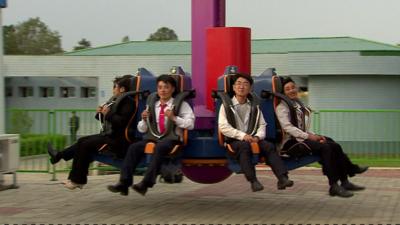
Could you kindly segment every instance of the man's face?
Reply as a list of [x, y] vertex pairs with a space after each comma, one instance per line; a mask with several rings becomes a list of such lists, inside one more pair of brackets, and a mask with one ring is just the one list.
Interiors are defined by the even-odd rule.
[[113, 96], [118, 96], [122, 94], [124, 91], [125, 93], [125, 89], [124, 87], [120, 87], [118, 84], [114, 84], [113, 91]]
[[284, 85], [284, 94], [289, 97], [289, 98], [293, 100], [298, 98], [298, 90], [296, 84], [292, 82], [288, 82], [288, 83]]
[[163, 82], [164, 81], [159, 81], [157, 84], [157, 94], [159, 95], [160, 99], [165, 100], [169, 100], [172, 96], [173, 92], [174, 94], [175, 89], [171, 84]]
[[249, 81], [247, 79], [240, 77], [235, 81], [235, 83], [233, 85], [233, 89], [234, 91], [236, 96], [243, 97], [247, 97], [251, 89], [251, 85]]

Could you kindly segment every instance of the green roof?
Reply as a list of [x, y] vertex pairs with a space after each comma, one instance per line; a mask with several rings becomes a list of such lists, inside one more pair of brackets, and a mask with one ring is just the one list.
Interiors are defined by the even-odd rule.
[[[260, 39], [252, 40], [252, 54], [283, 54], [291, 52], [351, 52], [355, 51], [362, 52], [394, 52], [400, 52], [400, 47], [392, 45], [357, 38], [347, 37], [329, 37], [327, 38], [303, 38], [281, 39]], [[63, 55], [74, 56], [105, 56], [138, 55], [191, 55], [191, 41], [132, 41], [113, 45], [75, 51], [66, 53]]]

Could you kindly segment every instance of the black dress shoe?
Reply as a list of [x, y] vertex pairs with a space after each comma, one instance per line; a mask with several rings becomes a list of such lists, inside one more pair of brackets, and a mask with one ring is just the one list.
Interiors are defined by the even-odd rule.
[[347, 190], [350, 191], [360, 191], [365, 189], [365, 187], [357, 185], [354, 184], [349, 181], [344, 181], [346, 182], [342, 182], [341, 186]]
[[367, 171], [369, 168], [368, 166], [357, 166], [357, 167], [354, 172], [356, 174], [361, 174]]
[[108, 184], [107, 189], [110, 191], [114, 193], [120, 193], [122, 195], [127, 196], [129, 194], [129, 190], [128, 186], [125, 185], [121, 183], [117, 183], [116, 185], [109, 185]]
[[52, 147], [51, 143], [48, 143], [47, 150], [50, 157], [50, 160], [51, 164], [55, 164], [61, 160], [61, 156], [60, 152], [59, 152]]
[[252, 182], [251, 183], [251, 188], [253, 192], [255, 192], [260, 191], [264, 189], [263, 185], [257, 180]]
[[134, 190], [138, 193], [144, 196], [146, 193], [148, 188], [143, 182], [139, 182], [141, 183], [135, 184], [132, 186], [133, 190]]
[[336, 196], [345, 198], [352, 197], [353, 195], [353, 193], [347, 190], [341, 186], [337, 185], [339, 184], [335, 184], [330, 187], [329, 192], [330, 196]]
[[286, 189], [286, 187], [291, 187], [295, 184], [294, 183], [291, 179], [290, 181], [287, 177], [282, 177], [282, 179], [281, 177], [277, 183], [277, 188], [280, 190]]

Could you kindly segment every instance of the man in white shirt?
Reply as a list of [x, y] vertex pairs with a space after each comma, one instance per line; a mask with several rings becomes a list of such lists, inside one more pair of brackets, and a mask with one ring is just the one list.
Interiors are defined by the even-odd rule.
[[[157, 94], [159, 98], [154, 104], [154, 113], [147, 111], [149, 110], [144, 110], [141, 115], [142, 119], [137, 126], [138, 130], [142, 133], [149, 133], [150, 131], [146, 120], [150, 119], [151, 123], [155, 123], [159, 133], [162, 134], [166, 132], [174, 132], [179, 136], [179, 140], [171, 140], [164, 138], [156, 142], [154, 154], [145, 174], [143, 179], [140, 183], [133, 185], [133, 189], [140, 194], [145, 195], [148, 188], [153, 186], [155, 184], [157, 175], [160, 169], [163, 158], [170, 152], [175, 145], [180, 143], [183, 139], [182, 138], [183, 129], [193, 129], [194, 127], [195, 116], [192, 109], [188, 103], [183, 101], [178, 112], [178, 115], [175, 115], [172, 109], [174, 100], [173, 95], [177, 87], [174, 78], [169, 75], [162, 75], [157, 78]], [[133, 184], [133, 174], [137, 166], [145, 155], [144, 151], [146, 144], [150, 141], [145, 139], [145, 140], [132, 144], [129, 148], [123, 163], [119, 182], [115, 185], [109, 185], [108, 188], [111, 192], [118, 192], [122, 195], [128, 195], [128, 187]], [[166, 128], [168, 120], [173, 122], [175, 128], [174, 131], [169, 130]], [[151, 118], [151, 115], [155, 115], [155, 118]]]
[[[260, 155], [266, 157], [267, 162], [271, 167], [275, 175], [278, 179], [277, 185], [278, 189], [284, 189], [293, 186], [293, 181], [289, 180], [287, 170], [276, 150], [274, 145], [264, 140], [266, 133], [266, 123], [261, 111], [255, 115], [251, 115], [252, 110], [256, 112], [256, 109], [252, 109], [251, 103], [248, 97], [252, 87], [253, 81], [250, 75], [240, 74], [236, 74], [234, 80], [233, 88], [234, 94], [232, 101], [234, 109], [230, 109], [227, 113], [223, 104], [221, 107], [219, 113], [218, 127], [224, 136], [228, 138], [228, 142], [231, 146], [246, 178], [251, 184], [251, 188], [253, 192], [260, 191], [265, 187], [257, 180], [255, 168], [252, 162], [252, 158], [251, 143], [258, 143], [260, 150]], [[226, 114], [230, 114], [231, 122], [229, 122], [229, 115]], [[254, 131], [250, 134], [249, 128]], [[257, 117], [259, 118], [251, 118], [251, 116]]]
[[[331, 138], [321, 135], [316, 134], [310, 131], [311, 110], [306, 107], [303, 107], [298, 96], [298, 89], [296, 84], [290, 77], [286, 77], [282, 82], [283, 92], [289, 99], [296, 111], [296, 115], [291, 115], [289, 105], [285, 101], [281, 101], [276, 108], [276, 114], [284, 133], [285, 131], [282, 143], [282, 150], [286, 151], [290, 149], [293, 151], [299, 151], [299, 148], [304, 147], [310, 150], [313, 155], [320, 156], [323, 174], [327, 176], [330, 187], [329, 192], [330, 196], [348, 197], [352, 197], [353, 195], [352, 191], [360, 191], [365, 189], [365, 187], [353, 184], [347, 179], [349, 177], [366, 172], [369, 168], [366, 166], [361, 166], [354, 164], [343, 150], [341, 146]], [[293, 124], [292, 119], [296, 119], [297, 125]], [[337, 181], [342, 181], [340, 186]]]

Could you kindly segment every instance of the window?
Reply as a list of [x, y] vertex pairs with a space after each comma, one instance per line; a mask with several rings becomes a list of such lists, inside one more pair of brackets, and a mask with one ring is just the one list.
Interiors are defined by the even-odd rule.
[[33, 87], [19, 87], [19, 97], [33, 97]]
[[96, 87], [81, 87], [81, 96], [82, 98], [86, 98], [95, 97], [96, 95]]
[[75, 97], [75, 87], [61, 87], [60, 90], [60, 97], [66, 98], [71, 97]]
[[12, 97], [13, 95], [13, 87], [7, 86], [6, 85], [5, 93], [6, 91], [5, 96], [8, 97]]
[[54, 87], [40, 87], [40, 97], [46, 98], [49, 97], [54, 97]]

